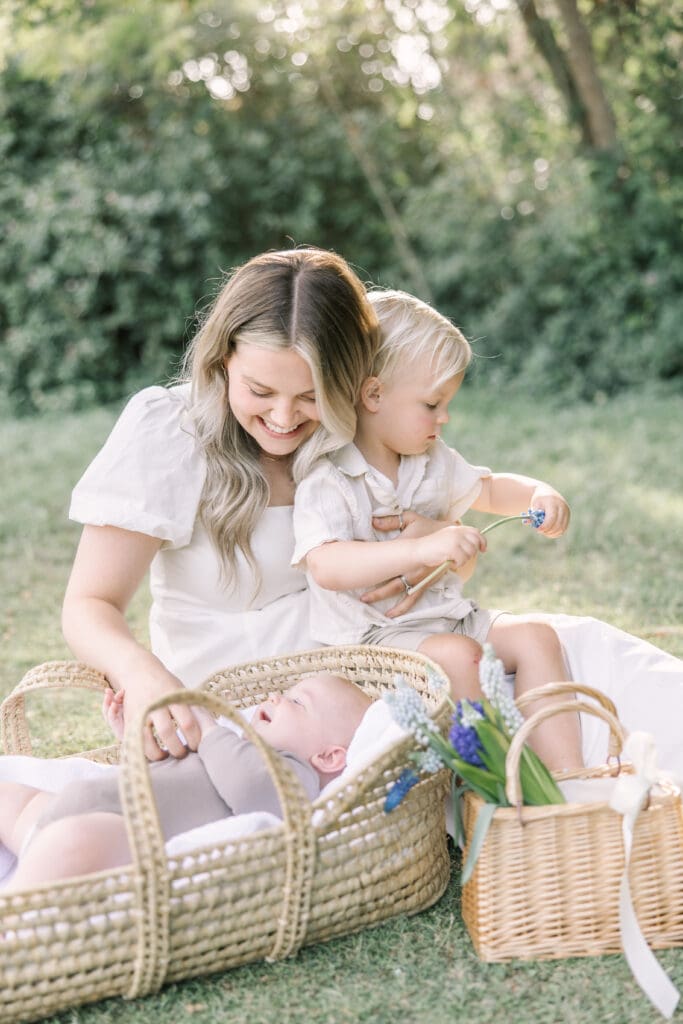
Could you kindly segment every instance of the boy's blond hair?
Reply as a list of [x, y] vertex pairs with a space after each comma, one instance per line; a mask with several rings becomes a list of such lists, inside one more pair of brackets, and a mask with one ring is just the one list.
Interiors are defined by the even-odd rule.
[[423, 365], [430, 362], [435, 376], [435, 387], [465, 371], [473, 355], [470, 345], [461, 332], [451, 321], [428, 304], [408, 293], [397, 290], [373, 290], [367, 294], [378, 318], [382, 338], [380, 347], [373, 362], [372, 375], [386, 383], [390, 381], [399, 369], [404, 370], [406, 366], [419, 361]]

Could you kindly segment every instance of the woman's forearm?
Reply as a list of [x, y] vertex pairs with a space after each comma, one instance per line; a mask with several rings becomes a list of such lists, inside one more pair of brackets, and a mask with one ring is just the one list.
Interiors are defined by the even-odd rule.
[[[135, 639], [125, 618], [126, 609], [142, 581], [161, 543], [158, 538], [113, 527], [86, 526], [83, 531], [64, 599], [62, 621], [65, 639], [77, 657], [103, 672], [114, 690], [125, 690], [124, 714], [127, 723], [153, 701], [180, 688], [183, 684], [155, 655]], [[191, 708], [174, 705], [156, 710], [150, 719], [153, 730], [146, 730], [144, 745], [148, 757], [155, 760], [164, 755], [160, 745], [175, 757], [186, 754], [186, 747], [176, 733], [181, 730], [189, 747], [196, 750], [200, 737], [199, 727]]]
[[103, 673], [114, 690], [124, 689], [130, 681], [164, 670], [160, 661], [134, 637], [123, 613], [108, 601], [94, 596], [72, 596], [66, 595], [62, 613], [62, 628], [65, 639], [75, 657]]

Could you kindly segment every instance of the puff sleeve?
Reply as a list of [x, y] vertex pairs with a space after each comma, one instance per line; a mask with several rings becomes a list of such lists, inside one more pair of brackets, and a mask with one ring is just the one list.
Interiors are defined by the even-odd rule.
[[204, 457], [197, 447], [187, 409], [188, 385], [173, 388], [151, 387], [136, 394], [127, 404], [104, 445], [74, 488], [69, 514], [71, 519], [85, 524], [114, 526], [160, 538], [171, 547], [182, 547], [190, 542], [204, 484], [206, 469]]

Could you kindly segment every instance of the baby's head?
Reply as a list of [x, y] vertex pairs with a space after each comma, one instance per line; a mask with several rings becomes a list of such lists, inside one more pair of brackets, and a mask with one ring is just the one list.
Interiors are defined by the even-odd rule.
[[257, 708], [251, 725], [270, 746], [280, 750], [286, 750], [315, 768], [323, 785], [339, 774], [346, 764], [346, 750], [372, 699], [356, 685], [344, 677], [323, 673], [305, 677], [283, 693], [275, 693]]
[[447, 421], [447, 407], [461, 383], [472, 355], [470, 345], [456, 326], [426, 303], [405, 292], [391, 290], [381, 291], [369, 292], [368, 297], [377, 315], [382, 337], [380, 348], [373, 363], [372, 374], [363, 384], [359, 412], [360, 429], [364, 422], [399, 454], [417, 454], [425, 450], [440, 434], [440, 426]]

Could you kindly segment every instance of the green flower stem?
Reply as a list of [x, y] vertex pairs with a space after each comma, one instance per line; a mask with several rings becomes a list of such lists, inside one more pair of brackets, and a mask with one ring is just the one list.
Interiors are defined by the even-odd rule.
[[504, 523], [511, 521], [524, 519], [528, 519], [528, 513], [513, 515], [504, 517], [490, 524], [479, 531], [483, 535]]
[[[413, 585], [406, 587], [406, 593], [410, 595], [418, 593], [425, 589], [434, 581], [439, 578], [444, 571], [452, 564], [450, 559], [442, 563], [425, 577]], [[489, 532], [503, 523], [515, 520], [522, 520], [528, 518], [528, 513], [513, 515], [502, 518], [490, 524], [479, 531], [483, 535]]]

